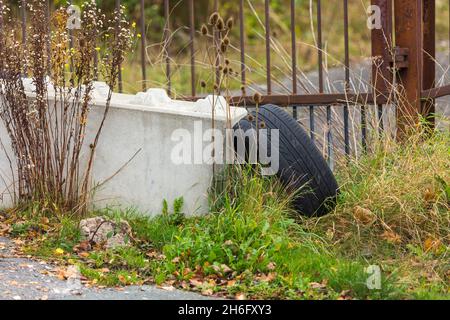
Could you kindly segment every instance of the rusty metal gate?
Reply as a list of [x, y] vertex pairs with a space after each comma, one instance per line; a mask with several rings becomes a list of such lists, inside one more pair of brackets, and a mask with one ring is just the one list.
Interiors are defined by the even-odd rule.
[[[315, 0], [310, 2], [314, 7], [316, 15], [314, 20], [317, 40], [317, 93], [304, 93], [298, 91], [298, 78], [296, 21], [298, 14], [296, 0], [286, 0], [285, 8], [290, 11], [289, 25], [291, 44], [291, 92], [287, 94], [273, 93], [272, 86], [271, 42], [273, 36], [271, 32], [271, 0], [261, 0], [264, 4], [263, 20], [264, 25], [265, 73], [265, 90], [262, 94], [262, 103], [276, 104], [290, 109], [296, 119], [300, 108], [309, 112], [309, 130], [313, 139], [315, 135], [316, 107], [325, 108], [325, 121], [324, 148], [329, 156], [332, 152], [333, 144], [333, 117], [332, 108], [341, 108], [342, 122], [342, 144], [345, 154], [351, 154], [349, 107], [358, 107], [360, 115], [359, 137], [363, 148], [367, 145], [367, 133], [366, 107], [375, 106], [379, 119], [378, 130], [383, 131], [383, 108], [395, 106], [397, 114], [397, 127], [400, 132], [406, 132], [410, 125], [417, 123], [419, 113], [433, 122], [434, 104], [435, 99], [450, 94], [450, 84], [435, 88], [435, 23], [436, 9], [434, 0], [371, 0], [371, 4], [380, 9], [381, 17], [381, 25], [371, 31], [372, 79], [370, 88], [362, 92], [355, 92], [350, 86], [349, 1], [345, 0], [340, 1], [343, 10], [344, 26], [342, 38], [344, 45], [344, 66], [345, 80], [343, 92], [326, 92], [324, 81], [324, 53], [322, 31], [324, 23], [322, 13], [325, 1]], [[179, 1], [159, 0], [158, 4], [163, 6], [164, 18], [163, 44], [167, 92], [172, 94], [172, 65], [175, 58], [170, 50], [171, 24], [171, 5], [176, 2], [188, 11], [189, 23], [185, 26], [189, 39], [186, 49], [190, 57], [190, 92], [182, 98], [189, 100], [195, 100], [200, 96], [197, 91], [199, 80], [197, 75], [196, 48], [196, 33], [199, 33], [201, 22], [196, 20], [195, 0], [183, 0]], [[247, 107], [254, 104], [253, 96], [246, 94], [247, 79], [244, 6], [249, 5], [248, 0], [238, 0], [222, 1], [214, 0], [210, 11], [219, 11], [224, 3], [233, 3], [238, 10], [237, 25], [239, 29], [240, 70], [239, 75], [243, 91], [230, 97], [230, 104]], [[150, 0], [139, 0], [140, 20], [138, 26], [140, 33], [141, 77], [143, 90], [147, 89], [147, 52], [148, 40], [144, 10], [154, 3]], [[26, 14], [22, 9], [22, 24], [25, 40]], [[123, 85], [120, 77], [118, 90], [123, 91]], [[121, 4], [121, 0], [114, 0], [117, 7]], [[20, 0], [24, 5], [28, 0]]]

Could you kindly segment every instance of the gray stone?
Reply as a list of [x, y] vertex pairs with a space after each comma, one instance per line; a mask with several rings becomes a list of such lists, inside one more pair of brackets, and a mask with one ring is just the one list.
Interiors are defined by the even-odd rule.
[[81, 220], [80, 225], [81, 235], [94, 244], [104, 244], [106, 248], [112, 248], [129, 245], [132, 235], [132, 231], [130, 225], [125, 221], [114, 221], [105, 217], [95, 217]]

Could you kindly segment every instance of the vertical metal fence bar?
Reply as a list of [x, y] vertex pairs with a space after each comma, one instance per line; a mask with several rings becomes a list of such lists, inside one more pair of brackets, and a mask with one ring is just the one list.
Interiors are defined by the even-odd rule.
[[146, 91], [146, 82], [147, 78], [146, 73], [146, 34], [145, 13], [145, 0], [141, 0], [140, 3], [140, 23], [141, 45], [141, 60], [142, 82], [142, 87], [143, 91]]
[[314, 110], [314, 106], [309, 106], [309, 110], [310, 128], [310, 136], [313, 142], [315, 141], [315, 127]]
[[170, 53], [169, 49], [170, 25], [170, 7], [169, 0], [164, 0], [164, 15], [165, 19], [164, 36], [164, 44], [165, 60], [166, 66], [167, 88], [167, 92], [170, 97], [171, 95], [171, 90], [172, 92], [171, 83], [171, 74]]
[[[290, 2], [291, 6], [291, 20], [290, 24], [291, 32], [291, 52], [292, 66], [291, 64], [292, 70], [292, 92], [294, 95], [297, 94], [297, 64], [296, 41], [296, 33], [295, 26], [296, 28], [295, 17], [295, 0], [291, 0]], [[297, 110], [297, 106], [293, 106], [293, 116], [296, 120], [298, 119]]]
[[[317, 11], [318, 41], [317, 45], [318, 47], [318, 66], [319, 72], [318, 76], [319, 86], [319, 93], [323, 93], [323, 69], [322, 58], [323, 60], [322, 51], [322, 31], [321, 24], [322, 26], [321, 19], [321, 0], [317, 0]], [[312, 122], [313, 126], [312, 135], [314, 132], [314, 106], [310, 106], [310, 117], [312, 118]]]
[[[350, 68], [349, 45], [349, 28], [348, 5], [348, 0], [344, 0], [344, 31], [345, 53], [345, 91], [349, 93], [350, 83]], [[350, 149], [349, 126], [349, 116], [348, 103], [345, 103], [343, 108], [344, 116], [344, 136], [345, 154], [350, 156]]]
[[383, 106], [384, 105], [380, 104], [378, 105], [377, 106], [378, 115], [379, 131], [379, 132], [380, 137], [383, 133], [384, 129], [383, 110]]
[[321, 0], [317, 0], [317, 16], [318, 36], [318, 44], [317, 42], [318, 50], [318, 54], [319, 82], [319, 93], [323, 93], [324, 89], [323, 88], [323, 62], [322, 41], [322, 23], [321, 4]]
[[333, 151], [332, 147], [333, 145], [332, 126], [332, 111], [331, 106], [328, 105], [326, 109], [327, 127], [327, 152], [328, 156], [327, 159], [328, 165], [329, 165], [331, 169], [333, 165]]
[[[322, 11], [321, 0], [317, 0], [317, 14], [318, 36], [318, 50], [319, 72], [319, 92], [322, 93], [324, 92], [323, 75], [323, 54], [322, 49], [323, 51], [322, 32]], [[327, 161], [329, 166], [332, 167], [332, 135], [331, 128], [332, 116], [331, 118], [332, 113], [331, 106], [327, 104], [326, 109], [326, 127]]]
[[[122, 70], [122, 66], [120, 65], [117, 67], [119, 68], [118, 73], [118, 84], [119, 92], [122, 93], [123, 91], [123, 85]], [[121, 6], [121, 2], [120, 0], [116, 0], [116, 10], [118, 10], [119, 11]], [[118, 30], [117, 32], [119, 32]]]
[[244, 0], [240, 0], [239, 9], [239, 17], [240, 39], [240, 53], [241, 75], [241, 80], [242, 90], [241, 89], [242, 95], [245, 95], [246, 82], [246, 78], [245, 53], [245, 39], [244, 18], [244, 3], [243, 5]]
[[270, 2], [269, 0], [265, 0], [265, 37], [266, 57], [266, 61], [267, 93], [269, 95], [271, 95], [272, 91], [271, 78], [271, 62], [270, 41]]
[[194, 0], [189, 0], [189, 10], [190, 32], [190, 53], [191, 75], [191, 96], [194, 97], [196, 96], [196, 89], [195, 68], [195, 47], [194, 45], [195, 33]]
[[363, 104], [360, 109], [361, 125], [361, 129], [362, 145], [363, 151], [366, 151], [367, 149], [367, 133], [366, 114], [366, 108]]

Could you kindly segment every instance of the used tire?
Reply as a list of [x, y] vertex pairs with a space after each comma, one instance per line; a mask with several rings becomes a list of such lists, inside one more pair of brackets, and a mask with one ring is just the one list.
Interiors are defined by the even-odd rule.
[[[283, 184], [285, 184], [288, 188], [299, 192], [293, 203], [294, 207], [298, 213], [307, 216], [321, 216], [327, 214], [335, 205], [338, 189], [338, 185], [332, 172], [316, 146], [305, 131], [286, 111], [275, 105], [265, 105], [259, 108], [258, 116], [253, 110], [248, 117], [243, 119], [235, 125], [234, 129], [241, 129], [244, 131], [256, 127], [256, 119], [258, 119], [259, 127], [263, 127], [267, 129], [268, 143], [269, 148], [268, 155], [271, 155], [270, 144], [271, 138], [270, 129], [279, 129], [279, 168], [277, 175]], [[247, 142], [245, 147], [249, 148]]]

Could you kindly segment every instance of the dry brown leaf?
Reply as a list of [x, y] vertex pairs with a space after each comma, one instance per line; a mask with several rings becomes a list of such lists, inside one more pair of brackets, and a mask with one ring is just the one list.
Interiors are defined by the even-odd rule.
[[48, 225], [50, 221], [49, 220], [47, 217], [42, 217], [40, 222], [43, 224], [47, 225], [47, 223]]
[[86, 241], [81, 242], [72, 248], [76, 252], [90, 251], [92, 248], [90, 243], [87, 239]]
[[213, 290], [210, 288], [206, 289], [201, 291], [202, 295], [209, 296], [213, 295]]
[[174, 260], [173, 258], [171, 262], [174, 263], [178, 263], [180, 261], [180, 257], [175, 257]]
[[224, 264], [223, 264], [219, 267], [221, 267], [223, 273], [228, 274], [226, 273], [231, 273], [233, 270], [231, 268]]
[[435, 239], [431, 237], [425, 240], [423, 245], [424, 247], [425, 252], [436, 251], [440, 248], [441, 244], [441, 242], [439, 239]]
[[191, 286], [198, 287], [202, 286], [203, 284], [203, 282], [198, 279], [194, 278], [192, 279], [189, 280], [189, 281], [191, 285]]
[[381, 239], [382, 238], [387, 241], [391, 243], [396, 244], [401, 242], [401, 236], [399, 235], [393, 231], [387, 230], [381, 235]]
[[356, 221], [361, 224], [366, 225], [368, 225], [372, 223], [376, 220], [376, 216], [373, 212], [368, 209], [359, 206], [355, 206], [354, 210], [353, 211], [353, 215]]
[[118, 275], [118, 280], [123, 284], [127, 284], [127, 280], [125, 276], [121, 275]]
[[192, 270], [189, 268], [185, 268], [183, 271], [183, 276], [187, 276], [188, 274], [192, 273]]
[[435, 200], [436, 196], [436, 194], [431, 190], [427, 188], [425, 191], [423, 196], [425, 201], [427, 202], [431, 202]]
[[273, 281], [276, 277], [277, 274], [273, 272], [272, 272], [268, 274], [263, 274], [256, 277], [256, 281], [257, 280], [264, 282], [269, 282]]
[[326, 284], [316, 282], [312, 282], [309, 284], [310, 288], [315, 289], [322, 289], [326, 288]]
[[146, 256], [150, 258], [156, 258], [158, 255], [159, 254], [155, 251], [150, 251], [146, 253]]
[[173, 286], [158, 286], [158, 288], [168, 291], [174, 291], [175, 289], [175, 287]]
[[246, 300], [246, 295], [243, 293], [238, 293], [237, 295], [236, 293], [235, 299], [238, 300]]
[[235, 285], [236, 281], [237, 280], [230, 280], [228, 281], [227, 282], [227, 287], [230, 287]]
[[78, 256], [84, 258], [88, 258], [89, 257], [89, 253], [87, 252], [80, 252], [79, 251]]

